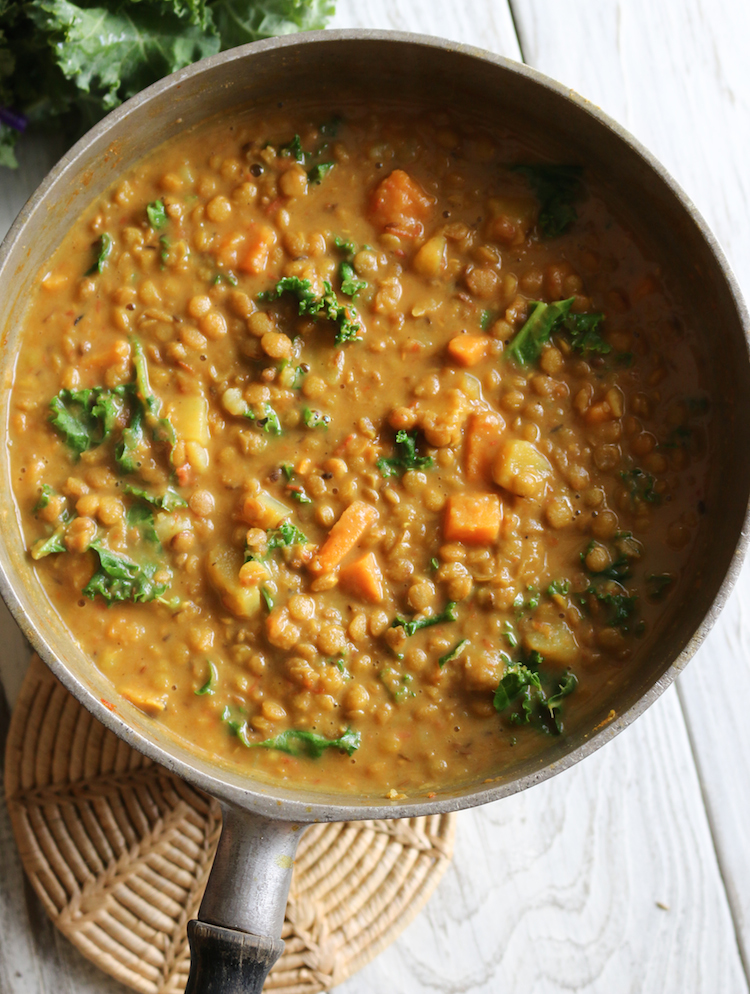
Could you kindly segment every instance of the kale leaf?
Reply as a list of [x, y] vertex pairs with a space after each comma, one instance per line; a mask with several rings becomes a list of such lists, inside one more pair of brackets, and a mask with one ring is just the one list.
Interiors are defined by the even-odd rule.
[[150, 225], [154, 230], [158, 230], [166, 225], [168, 220], [165, 210], [164, 204], [162, 200], [157, 200], [148, 204], [146, 208], [147, 217]]
[[157, 571], [167, 573], [171, 579], [167, 566], [152, 564], [140, 565], [125, 557], [111, 551], [98, 540], [94, 540], [89, 548], [97, 554], [100, 563], [99, 568], [81, 592], [93, 600], [98, 593], [109, 603], [124, 601], [147, 602], [163, 595], [169, 586], [169, 582], [157, 583], [154, 579]]
[[86, 275], [91, 275], [95, 273], [102, 273], [106, 262], [111, 254], [113, 246], [113, 241], [110, 235], [105, 231], [97, 240], [94, 244], [94, 262], [90, 269], [87, 271]]
[[170, 487], [166, 488], [163, 494], [153, 494], [142, 487], [127, 483], [124, 483], [122, 487], [123, 492], [127, 494], [138, 498], [159, 509], [169, 512], [175, 511], [179, 508], [187, 506], [187, 503], [177, 491]]
[[200, 696], [211, 695], [215, 693], [214, 687], [218, 680], [218, 673], [216, 665], [211, 660], [207, 660], [209, 671], [207, 679], [203, 685], [193, 693]]
[[261, 292], [257, 298], [262, 301], [274, 301], [286, 292], [296, 297], [298, 304], [298, 311], [300, 315], [308, 314], [315, 318], [323, 317], [338, 325], [335, 341], [336, 345], [360, 339], [361, 326], [358, 322], [356, 313], [350, 305], [344, 306], [339, 303], [329, 281], [324, 281], [323, 285], [324, 291], [322, 297], [316, 294], [309, 280], [296, 277], [284, 277], [277, 282], [274, 290]]
[[289, 522], [284, 522], [277, 528], [267, 532], [268, 541], [267, 548], [270, 553], [274, 549], [287, 547], [299, 544], [308, 544], [308, 539], [296, 526]]
[[509, 356], [520, 366], [530, 365], [538, 359], [544, 346], [555, 332], [567, 333], [571, 345], [574, 350], [583, 354], [591, 352], [606, 354], [611, 351], [611, 346], [603, 339], [599, 330], [604, 317], [603, 313], [570, 313], [576, 298], [572, 297], [565, 300], [547, 304], [540, 302], [531, 302], [529, 317], [512, 341], [507, 350]]
[[401, 617], [397, 616], [391, 624], [391, 628], [402, 627], [409, 638], [416, 633], [416, 631], [438, 624], [445, 622], [453, 622], [457, 620], [457, 603], [453, 601], [448, 601], [444, 610], [439, 614], [416, 620], [408, 621]]
[[335, 162], [322, 162], [313, 166], [307, 173], [309, 181], [314, 184], [320, 184], [323, 180], [334, 167], [335, 166]]
[[294, 756], [304, 755], [317, 759], [329, 748], [338, 748], [350, 756], [361, 746], [361, 733], [348, 728], [344, 734], [338, 738], [330, 739], [312, 731], [291, 729], [283, 732], [274, 737], [255, 744], [256, 747], [281, 751]]
[[573, 204], [583, 194], [583, 185], [581, 181], [583, 169], [580, 165], [530, 164], [521, 164], [510, 167], [515, 171], [522, 173], [529, 181], [540, 202], [539, 227], [546, 238], [555, 237], [563, 233], [577, 218], [577, 213]]
[[48, 130], [54, 124], [72, 142], [115, 106], [158, 79], [216, 52], [273, 35], [323, 28], [336, 9], [332, 0], [29, 0], [9, 2], [0, 0], [0, 150], [0, 166], [17, 166], [13, 147], [26, 126]]
[[417, 431], [409, 432], [400, 429], [396, 434], [395, 441], [395, 457], [380, 457], [376, 464], [383, 477], [401, 476], [408, 470], [420, 470], [432, 468], [434, 461], [431, 456], [418, 456], [416, 450], [418, 439]]

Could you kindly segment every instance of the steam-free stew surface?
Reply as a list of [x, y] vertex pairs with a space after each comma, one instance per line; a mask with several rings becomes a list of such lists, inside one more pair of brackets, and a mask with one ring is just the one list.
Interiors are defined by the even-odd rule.
[[224, 120], [172, 142], [121, 179], [76, 224], [39, 280], [29, 309], [11, 402], [10, 457], [25, 539], [42, 584], [73, 634], [120, 694], [201, 751], [268, 779], [381, 796], [431, 793], [441, 786], [489, 776], [580, 724], [606, 718], [613, 689], [627, 680], [684, 573], [700, 518], [708, 411], [686, 320], [663, 277], [663, 260], [646, 258], [597, 193], [596, 177], [578, 166], [545, 162], [524, 142], [420, 109], [349, 106], [335, 116], [330, 109]]

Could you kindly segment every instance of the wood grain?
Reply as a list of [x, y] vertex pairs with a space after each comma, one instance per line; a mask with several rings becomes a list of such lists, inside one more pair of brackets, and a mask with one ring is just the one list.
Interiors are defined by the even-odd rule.
[[[724, 872], [736, 924], [746, 949], [750, 885], [750, 857], [745, 850], [750, 742], [743, 704], [750, 692], [750, 631], [740, 608], [750, 582], [747, 571], [726, 614], [682, 679], [681, 695], [688, 726], [673, 688], [633, 727], [585, 763], [524, 794], [460, 815], [454, 864], [426, 909], [392, 947], [338, 990], [336, 994], [560, 994], [573, 991], [591, 994], [741, 994], [748, 991], [720, 869]], [[715, 229], [744, 280], [750, 271], [750, 240], [745, 234], [750, 178], [746, 165], [750, 144], [750, 86], [742, 40], [750, 36], [747, 7], [733, 2], [615, 0], [516, 0], [512, 9], [527, 61], [580, 90], [632, 130], [673, 170]], [[27, 902], [4, 811], [0, 811], [0, 843], [7, 858], [0, 880], [0, 991], [4, 994], [122, 994], [124, 989], [93, 969], [46, 924], [33, 900]], [[505, 0], [373, 0], [339, 0], [334, 26], [387, 28], [437, 34], [519, 58], [514, 22]], [[1, 175], [0, 227], [14, 215], [45, 169], [45, 145], [27, 151], [22, 173]], [[8, 695], [13, 698], [26, 660], [22, 644], [9, 638], [14, 629], [0, 618], [0, 634], [6, 647], [0, 669]]]
[[[736, 40], [750, 37], [750, 6], [743, 2], [692, 0], [654, 4], [650, 0], [604, 1], [588, 7], [585, 21], [576, 0], [516, 0], [513, 7], [526, 61], [577, 89], [625, 125], [657, 155], [686, 190], [719, 238], [746, 296], [750, 293], [750, 172], [746, 165], [750, 147], [750, 79], [746, 48]], [[750, 567], [746, 566], [730, 601], [711, 635], [679, 681], [679, 691], [745, 965], [750, 963], [750, 849], [747, 844], [750, 821], [750, 729], [745, 702], [750, 699], [750, 631], [743, 607], [750, 599]]]

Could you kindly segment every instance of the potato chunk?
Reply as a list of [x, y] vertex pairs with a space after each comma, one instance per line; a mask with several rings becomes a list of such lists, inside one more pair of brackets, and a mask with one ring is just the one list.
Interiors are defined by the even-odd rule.
[[538, 497], [544, 492], [547, 483], [552, 477], [552, 468], [545, 456], [538, 451], [532, 443], [523, 440], [513, 439], [505, 442], [501, 447], [493, 468], [493, 479], [497, 484], [510, 492], [523, 497]]
[[579, 653], [579, 648], [572, 632], [564, 620], [560, 619], [546, 621], [531, 619], [522, 626], [521, 634], [523, 647], [528, 651], [535, 651], [541, 654], [548, 661], [565, 665], [571, 665], [577, 660]]
[[240, 582], [240, 573], [243, 563], [243, 556], [240, 550], [231, 546], [219, 545], [207, 554], [205, 562], [206, 573], [212, 585], [218, 594], [224, 607], [234, 615], [241, 618], [250, 618], [259, 610], [261, 597], [259, 585], [245, 586]]
[[206, 447], [210, 441], [210, 433], [208, 421], [209, 406], [206, 397], [199, 393], [179, 397], [172, 401], [168, 412], [178, 438], [185, 441], [194, 441]]

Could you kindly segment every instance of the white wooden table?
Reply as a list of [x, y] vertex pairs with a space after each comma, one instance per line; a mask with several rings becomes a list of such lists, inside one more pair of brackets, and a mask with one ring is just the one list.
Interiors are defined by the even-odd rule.
[[[748, 991], [750, 956], [750, 629], [741, 605], [750, 598], [749, 566], [716, 627], [682, 678], [635, 725], [585, 763], [521, 795], [459, 815], [455, 860], [428, 906], [392, 947], [337, 990], [337, 994], [558, 994], [575, 991], [602, 994], [741, 994]], [[334, 26], [387, 28], [442, 35], [521, 59], [589, 97], [641, 139], [675, 175], [716, 233], [750, 297], [750, 6], [747, 0], [422, 0], [339, 0]], [[20, 871], [5, 810], [0, 808], [0, 994], [125, 994], [125, 989], [91, 966], [51, 927]], [[0, 172], [0, 234], [55, 159], [48, 146], [28, 148], [20, 173]], [[8, 705], [13, 705], [26, 663], [26, 648], [5, 612], [0, 619], [0, 672]], [[0, 737], [4, 740], [8, 710], [0, 694]]]

